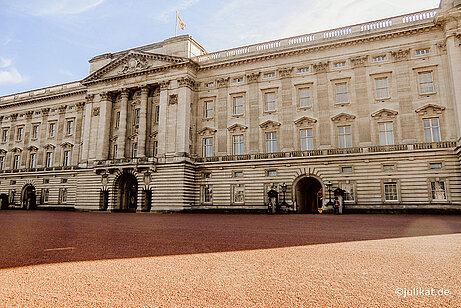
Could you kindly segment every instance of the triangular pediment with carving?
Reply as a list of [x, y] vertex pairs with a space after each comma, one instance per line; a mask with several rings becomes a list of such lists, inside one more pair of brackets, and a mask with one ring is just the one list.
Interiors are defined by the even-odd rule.
[[207, 127], [206, 127], [202, 129], [198, 132], [199, 135], [204, 136], [209, 136], [214, 135], [217, 130], [213, 128]]
[[39, 150], [38, 147], [37, 147], [33, 145], [32, 145], [28, 147], [27, 146], [27, 150], [32, 153], [37, 152]]
[[183, 58], [135, 50], [132, 50], [122, 55], [83, 79], [82, 83], [86, 83], [111, 77], [127, 75], [152, 69], [174, 65], [186, 61]]
[[415, 110], [415, 112], [422, 116], [437, 116], [441, 114], [445, 109], [445, 107], [439, 105], [433, 104], [427, 104]]
[[8, 152], [4, 149], [0, 149], [0, 155], [6, 155], [7, 153]]
[[48, 145], [47, 143], [44, 147], [44, 149], [49, 150], [53, 150], [57, 147], [56, 146], [50, 143]]
[[268, 120], [258, 125], [264, 130], [271, 130], [276, 129], [282, 124], [280, 123], [272, 120]]
[[245, 131], [248, 127], [244, 125], [236, 123], [226, 128], [232, 133], [241, 133]]
[[18, 147], [14, 147], [12, 150], [13, 153], [20, 153], [24, 150], [22, 148]]
[[67, 141], [61, 144], [61, 146], [62, 148], [67, 149], [71, 149], [74, 145], [71, 143]]
[[389, 109], [383, 108], [371, 114], [372, 117], [377, 120], [389, 120], [393, 119], [397, 116], [398, 112]]
[[302, 117], [294, 121], [295, 125], [299, 127], [309, 127], [314, 125], [317, 121], [316, 119], [305, 116]]
[[331, 118], [332, 121], [336, 123], [347, 123], [352, 121], [357, 117], [354, 115], [345, 113], [341, 113]]

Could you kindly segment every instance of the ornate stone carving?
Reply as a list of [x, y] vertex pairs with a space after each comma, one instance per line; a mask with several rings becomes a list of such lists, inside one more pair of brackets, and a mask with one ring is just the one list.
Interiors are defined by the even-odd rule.
[[111, 140], [109, 141], [113, 143], [117, 141], [118, 137], [119, 136], [114, 136], [108, 140]]
[[236, 123], [226, 128], [232, 133], [240, 133], [244, 132], [248, 128], [247, 126]]
[[49, 150], [53, 150], [57, 147], [56, 146], [50, 143], [48, 145], [47, 143], [44, 147], [44, 149]]
[[179, 85], [177, 86], [182, 87], [187, 87], [194, 90], [197, 89], [198, 84], [196, 81], [189, 77], [183, 77], [177, 80]]
[[329, 67], [329, 63], [328, 61], [326, 62], [320, 62], [313, 65], [314, 70], [316, 73], [320, 73], [327, 72]]
[[259, 77], [261, 73], [259, 72], [253, 72], [255, 73], [250, 73], [246, 75], [247, 82], [249, 83], [253, 83], [258, 81], [259, 79]]
[[415, 110], [415, 112], [422, 116], [431, 116], [435, 115], [436, 116], [441, 114], [445, 109], [445, 107], [433, 104], [427, 104]]
[[169, 96], [168, 102], [170, 105], [175, 104], [179, 103], [178, 102], [178, 96], [177, 94], [173, 94]]
[[148, 172], [145, 172], [143, 177], [143, 181], [146, 185], [150, 184], [152, 178], [151, 176], [151, 172], [147, 171]]
[[34, 113], [34, 111], [27, 111], [25, 114], [25, 115], [27, 119], [31, 119]]
[[18, 117], [18, 113], [13, 113], [15, 114], [11, 114], [10, 117], [12, 121], [15, 121], [17, 118]]
[[129, 73], [146, 69], [150, 66], [146, 59], [143, 58], [138, 56], [132, 56], [126, 58], [120, 72], [126, 74], [124, 73]]
[[167, 80], [165, 81], [160, 82], [160, 89], [163, 90], [167, 90], [169, 86], [170, 82], [170, 81]]
[[14, 147], [11, 151], [14, 153], [20, 153], [24, 150], [22, 148], [18, 147]]
[[74, 145], [71, 143], [67, 141], [63, 143], [60, 145], [63, 149], [71, 149]]
[[209, 135], [207, 136], [213, 135], [215, 134], [217, 130], [213, 128], [207, 127], [206, 127], [202, 129], [198, 132], [199, 135], [204, 136]]
[[371, 114], [372, 117], [377, 120], [389, 120], [394, 119], [397, 115], [398, 113], [399, 112], [388, 109], [383, 108]]
[[121, 97], [124, 98], [128, 98], [129, 94], [129, 90], [125, 88], [122, 88], [120, 92]]
[[226, 78], [220, 78], [216, 80], [216, 85], [219, 87], [226, 87], [230, 84], [229, 83], [230, 78], [228, 77]]
[[314, 125], [317, 121], [316, 119], [305, 116], [302, 117], [294, 121], [294, 124], [299, 127], [309, 127]]
[[50, 108], [43, 108], [42, 107], [41, 112], [43, 116], [47, 116], [49, 114], [50, 110]]
[[113, 99], [113, 94], [109, 92], [102, 92], [104, 93], [100, 93], [100, 97], [101, 101], [109, 101]]
[[292, 75], [293, 68], [292, 67], [289, 67], [285, 68], [281, 68], [278, 70], [279, 74], [280, 77], [283, 78], [291, 77]]
[[336, 123], [345, 123], [353, 121], [356, 117], [357, 116], [345, 113], [341, 113], [331, 118], [332, 121]]
[[401, 49], [397, 51], [392, 51], [391, 54], [395, 60], [399, 61], [402, 60], [407, 60], [409, 58], [410, 50], [411, 49]]
[[152, 132], [149, 136], [150, 138], [155, 139], [157, 138], [158, 132], [159, 131], [156, 131]]
[[361, 67], [366, 65], [368, 60], [368, 56], [358, 56], [356, 57], [350, 58], [351, 62], [352, 63], [354, 67]]
[[93, 107], [92, 114], [94, 116], [99, 116], [100, 110], [100, 108], [99, 107], [95, 107], [94, 109]]
[[5, 149], [0, 149], [0, 154], [5, 155], [7, 152]]
[[77, 110], [78, 111], [82, 111], [84, 109], [85, 103], [86, 102], [80, 102], [75, 105]]
[[37, 147], [33, 145], [32, 145], [28, 147], [27, 146], [27, 150], [32, 153], [34, 153], [38, 151], [39, 150], [38, 147]]
[[61, 105], [63, 106], [59, 106], [58, 109], [59, 114], [64, 114], [66, 112], [67, 106], [65, 105]]
[[267, 130], [278, 129], [278, 127], [282, 124], [280, 123], [275, 121], [269, 120], [267, 120], [259, 125], [263, 130]]
[[93, 102], [94, 96], [94, 94], [89, 94], [85, 96], [86, 101], [89, 103]]

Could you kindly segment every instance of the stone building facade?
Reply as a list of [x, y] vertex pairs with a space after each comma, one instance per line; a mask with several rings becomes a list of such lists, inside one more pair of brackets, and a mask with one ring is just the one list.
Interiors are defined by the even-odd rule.
[[120, 52], [103, 54], [90, 59], [90, 75], [80, 81], [8, 96], [0, 98], [0, 193], [8, 194], [11, 202], [19, 206], [28, 206], [33, 195], [38, 206], [69, 206], [84, 210], [178, 211], [185, 209], [259, 209], [265, 206], [269, 189], [279, 191], [282, 183], [287, 185], [285, 200], [298, 212], [316, 212], [328, 198], [326, 182], [345, 191], [344, 200], [348, 208], [461, 208], [461, 5], [460, 1], [442, 1], [440, 8], [337, 29], [210, 53], [188, 35], [169, 38], [164, 41]]

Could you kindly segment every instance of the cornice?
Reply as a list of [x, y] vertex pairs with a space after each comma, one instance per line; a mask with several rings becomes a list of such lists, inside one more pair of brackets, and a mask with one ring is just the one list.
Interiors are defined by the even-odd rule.
[[11, 103], [7, 103], [0, 105], [0, 108], [10, 107], [13, 106], [17, 106], [31, 103], [40, 101], [44, 101], [49, 100], [65, 97], [77, 95], [82, 94], [86, 94], [87, 90], [83, 89], [84, 90], [80, 90], [76, 91], [57, 94], [49, 96], [45, 96], [33, 98], [28, 98], [23, 100], [17, 101], [11, 101]]

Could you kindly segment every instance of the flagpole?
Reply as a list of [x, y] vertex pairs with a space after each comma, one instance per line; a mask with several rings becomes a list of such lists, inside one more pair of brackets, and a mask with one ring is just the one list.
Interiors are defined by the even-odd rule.
[[177, 30], [178, 16], [178, 11], [176, 11], [176, 15], [175, 26], [175, 36], [177, 36]]

